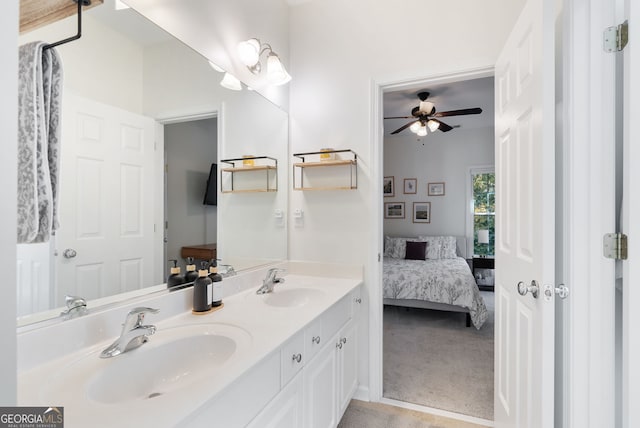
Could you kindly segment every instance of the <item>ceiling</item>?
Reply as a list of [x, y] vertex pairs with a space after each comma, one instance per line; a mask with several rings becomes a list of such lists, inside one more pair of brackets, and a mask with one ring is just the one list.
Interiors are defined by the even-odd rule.
[[[494, 126], [494, 77], [475, 79], [437, 84], [424, 84], [397, 91], [386, 92], [383, 96], [383, 107], [384, 117], [399, 116], [411, 116], [411, 110], [419, 104], [418, 93], [424, 91], [431, 93], [428, 100], [435, 104], [436, 112], [478, 107], [482, 108], [483, 112], [478, 115], [458, 116], [442, 118], [443, 122], [451, 126], [459, 125], [465, 129], [474, 129]], [[408, 123], [412, 119], [384, 119], [384, 126], [385, 135], [389, 135], [393, 131]], [[414, 136], [409, 129], [401, 132], [396, 136]], [[448, 134], [455, 132], [454, 128]]]

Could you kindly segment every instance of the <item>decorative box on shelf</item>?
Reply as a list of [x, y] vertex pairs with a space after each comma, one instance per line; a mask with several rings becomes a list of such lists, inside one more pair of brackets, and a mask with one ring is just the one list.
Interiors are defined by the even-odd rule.
[[221, 193], [239, 193], [262, 192], [274, 192], [278, 190], [277, 167], [277, 159], [267, 156], [245, 156], [238, 158], [221, 160], [220, 163], [230, 165], [220, 169], [220, 181]]
[[296, 153], [292, 155], [301, 161], [293, 163], [293, 190], [346, 190], [357, 189], [357, 154], [353, 151], [349, 149], [336, 150], [330, 149], [323, 149], [316, 152]]

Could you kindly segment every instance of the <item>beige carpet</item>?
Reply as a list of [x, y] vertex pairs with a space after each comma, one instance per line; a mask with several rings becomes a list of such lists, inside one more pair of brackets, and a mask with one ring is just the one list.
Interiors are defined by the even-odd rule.
[[492, 292], [481, 292], [491, 316], [480, 330], [465, 327], [465, 315], [458, 313], [386, 306], [384, 310], [384, 366], [383, 395], [389, 398], [491, 420], [493, 416], [494, 304]]
[[481, 428], [483, 426], [419, 412], [378, 403], [370, 403], [356, 400], [352, 400], [337, 428]]

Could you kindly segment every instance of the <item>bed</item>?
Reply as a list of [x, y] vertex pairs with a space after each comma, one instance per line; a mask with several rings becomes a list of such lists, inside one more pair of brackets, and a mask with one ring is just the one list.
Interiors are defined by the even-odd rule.
[[467, 326], [471, 322], [479, 330], [488, 317], [488, 312], [472, 273], [464, 257], [466, 253], [466, 239], [447, 236], [429, 237], [422, 237], [415, 238], [401, 238], [385, 237], [385, 255], [383, 263], [383, 290], [384, 304], [389, 305], [468, 313]]

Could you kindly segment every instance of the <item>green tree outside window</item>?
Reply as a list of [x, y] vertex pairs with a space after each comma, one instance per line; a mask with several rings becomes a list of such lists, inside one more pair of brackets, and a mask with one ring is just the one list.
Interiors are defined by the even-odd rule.
[[[472, 175], [473, 201], [474, 245], [474, 255], [487, 255], [491, 256], [495, 254], [494, 250], [495, 246], [495, 173], [480, 173]], [[482, 244], [478, 242], [478, 230], [489, 230], [489, 244]]]

